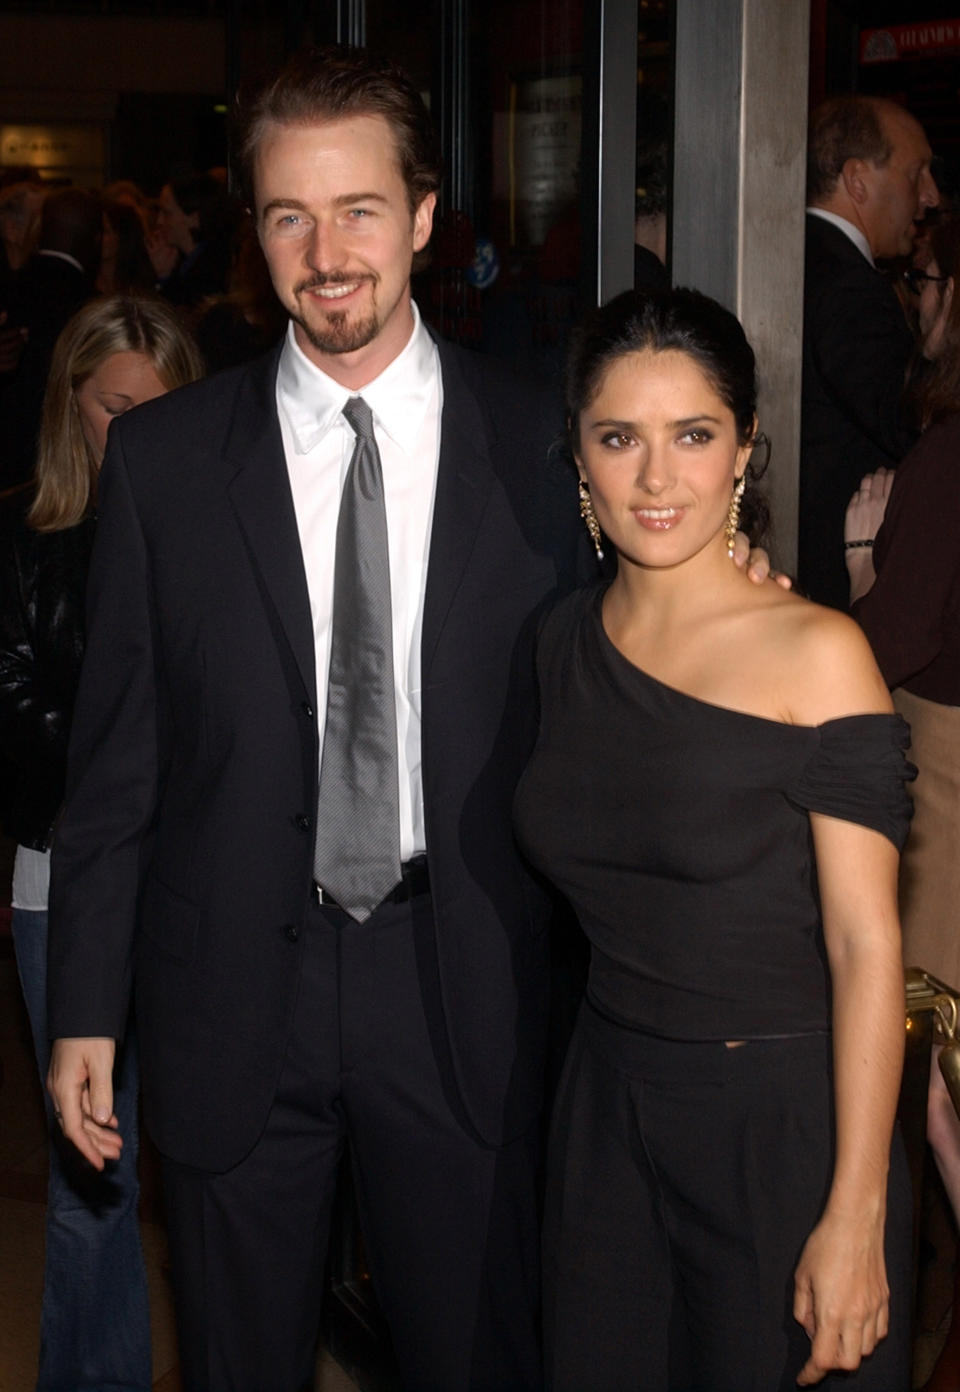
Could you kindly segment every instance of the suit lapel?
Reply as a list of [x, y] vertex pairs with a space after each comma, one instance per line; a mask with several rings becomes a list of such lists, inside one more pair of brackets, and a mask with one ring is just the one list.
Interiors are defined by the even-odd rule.
[[228, 462], [236, 471], [227, 489], [270, 612], [271, 623], [290, 649], [309, 700], [316, 705], [315, 649], [308, 588], [276, 408], [275, 388], [278, 354], [274, 353], [250, 366], [246, 388], [238, 392], [238, 406], [224, 450]]
[[443, 390], [440, 450], [424, 607], [421, 661], [425, 678], [458, 588], [469, 563], [494, 480], [489, 454], [486, 423], [477, 398], [464, 380], [455, 348], [438, 340]]

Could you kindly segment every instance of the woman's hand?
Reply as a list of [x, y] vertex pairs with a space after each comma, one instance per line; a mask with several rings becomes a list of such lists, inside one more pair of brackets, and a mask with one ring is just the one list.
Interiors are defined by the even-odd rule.
[[876, 577], [872, 551], [872, 543], [882, 523], [893, 484], [894, 470], [879, 468], [876, 472], [863, 477], [859, 488], [849, 502], [845, 516], [845, 558], [850, 584], [850, 602], [855, 602], [870, 590]]
[[844, 537], [845, 542], [871, 541], [875, 538], [883, 520], [895, 474], [893, 469], [878, 468], [875, 473], [865, 475], [862, 479], [858, 490], [853, 494], [846, 511]]
[[794, 1315], [811, 1340], [811, 1354], [796, 1380], [799, 1386], [814, 1386], [832, 1369], [854, 1370], [887, 1334], [889, 1321], [889, 1296], [883, 1251], [883, 1216], [850, 1222], [827, 1213], [808, 1238], [795, 1273]]

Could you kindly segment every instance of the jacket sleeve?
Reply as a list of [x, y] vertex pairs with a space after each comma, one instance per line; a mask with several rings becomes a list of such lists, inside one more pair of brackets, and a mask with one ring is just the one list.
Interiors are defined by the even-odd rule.
[[866, 633], [886, 683], [892, 689], [924, 670], [940, 653], [943, 643], [943, 619], [960, 579], [960, 551], [956, 539], [960, 531], [960, 490], [957, 483], [957, 465], [960, 448], [960, 421], [930, 429], [896, 471], [885, 518], [876, 541], [877, 577], [869, 592], [852, 606], [852, 613]]
[[870, 272], [877, 279], [873, 294], [865, 295], [862, 280], [844, 276], [830, 282], [816, 295], [807, 327], [812, 358], [823, 386], [840, 410], [894, 465], [902, 458], [915, 439], [903, 417], [901, 407], [910, 342], [902, 311], [893, 291], [884, 284], [878, 272]]
[[99, 518], [88, 583], [87, 644], [71, 732], [65, 808], [53, 846], [48, 965], [48, 1002], [51, 1037], [122, 1036], [128, 1013], [141, 859], [155, 810], [157, 779], [156, 678], [148, 553], [123, 457], [117, 429], [113, 429], [99, 485]]

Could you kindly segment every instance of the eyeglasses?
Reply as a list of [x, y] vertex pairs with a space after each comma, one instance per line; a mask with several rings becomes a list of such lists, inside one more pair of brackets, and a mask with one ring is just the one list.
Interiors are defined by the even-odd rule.
[[951, 277], [944, 275], [935, 276], [915, 267], [909, 267], [902, 272], [902, 276], [912, 293], [919, 295], [923, 289], [924, 282], [944, 283]]

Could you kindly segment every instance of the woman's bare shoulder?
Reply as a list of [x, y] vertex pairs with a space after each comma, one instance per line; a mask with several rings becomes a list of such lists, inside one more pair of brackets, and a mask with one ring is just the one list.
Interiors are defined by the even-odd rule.
[[838, 611], [814, 603], [796, 595], [781, 591], [784, 600], [769, 605], [764, 616], [765, 645], [781, 674], [789, 716], [795, 723], [812, 724], [856, 714], [889, 712], [892, 708], [890, 697], [864, 633], [853, 619]]

